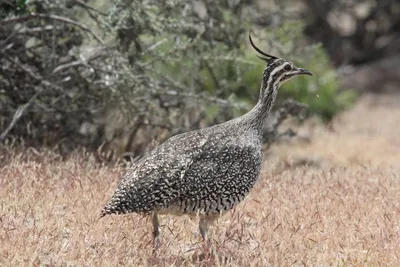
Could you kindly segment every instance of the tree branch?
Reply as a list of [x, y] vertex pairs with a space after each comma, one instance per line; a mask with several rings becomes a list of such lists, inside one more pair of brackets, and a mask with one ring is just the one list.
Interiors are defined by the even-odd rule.
[[101, 11], [95, 8], [94, 8], [87, 4], [79, 0], [70, 0], [73, 2], [83, 7], [88, 10], [94, 11], [94, 12], [98, 13], [103, 16], [107, 16], [108, 14]]
[[[11, 122], [3, 133], [1, 133], [0, 138], [0, 142], [2, 142], [15, 125], [22, 116], [24, 113], [34, 102], [45, 90], [44, 88], [40, 88], [25, 104], [18, 108], [14, 115], [12, 120]], [[13, 59], [2, 53], [4, 57], [5, 58], [12, 63], [21, 69], [25, 72], [32, 78], [37, 81], [39, 81], [41, 85], [48, 88], [49, 87], [57, 88], [57, 89], [61, 90], [61, 87], [50, 82], [44, 79], [39, 75], [32, 72], [32, 71]]]
[[27, 108], [29, 108], [36, 99], [44, 90], [42, 89], [43, 90], [38, 90], [28, 101], [28, 102], [23, 105], [19, 108], [17, 110], [15, 113], [11, 122], [5, 130], [0, 136], [0, 142], [2, 142], [15, 125], [19, 119], [20, 119]]
[[74, 25], [91, 34], [100, 44], [104, 45], [104, 43], [100, 37], [99, 37], [87, 26], [78, 22], [68, 18], [55, 15], [51, 15], [38, 13], [31, 13], [31, 14], [15, 17], [10, 18], [2, 20], [1, 23], [4, 25], [14, 23], [23, 22], [32, 19], [39, 18], [46, 19], [50, 19], [70, 24]]
[[292, 137], [297, 134], [292, 129], [288, 129], [288, 130], [282, 133], [278, 133], [278, 128], [285, 119], [290, 115], [300, 117], [302, 111], [306, 109], [307, 105], [298, 102], [291, 99], [285, 99], [276, 111], [267, 118], [266, 126], [264, 128], [263, 141], [269, 145], [278, 140], [282, 137], [287, 136]]

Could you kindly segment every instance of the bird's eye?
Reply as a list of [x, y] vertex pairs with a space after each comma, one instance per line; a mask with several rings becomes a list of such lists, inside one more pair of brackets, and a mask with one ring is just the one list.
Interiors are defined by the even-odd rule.
[[284, 68], [285, 71], [291, 71], [292, 69], [290, 65], [286, 65]]

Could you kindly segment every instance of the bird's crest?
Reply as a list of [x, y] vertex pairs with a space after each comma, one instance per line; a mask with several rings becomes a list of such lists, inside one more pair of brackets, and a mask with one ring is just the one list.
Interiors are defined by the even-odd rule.
[[251, 37], [251, 30], [249, 33], [249, 39], [252, 46], [257, 52], [261, 54], [261, 56], [256, 55], [259, 57], [259, 58], [267, 62], [268, 62], [268, 64], [277, 59], [278, 59], [277, 57], [270, 55], [264, 52], [259, 48], [255, 45]]

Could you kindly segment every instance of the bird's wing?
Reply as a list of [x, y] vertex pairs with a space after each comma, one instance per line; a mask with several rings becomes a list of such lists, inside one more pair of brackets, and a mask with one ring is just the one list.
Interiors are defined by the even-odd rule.
[[173, 205], [178, 207], [185, 212], [194, 213], [200, 212], [213, 213], [228, 210], [241, 201], [247, 195], [259, 176], [261, 165], [261, 148], [256, 145], [250, 144], [238, 144], [230, 142], [223, 145], [214, 150], [210, 149], [204, 151], [195, 159], [186, 172], [184, 177], [187, 188], [180, 195]]
[[[202, 140], [207, 137], [202, 136], [200, 132], [193, 132], [189, 135], [188, 133], [175, 136], [164, 143], [139, 160], [131, 170], [124, 174], [108, 205], [102, 210], [102, 216], [114, 213], [119, 214], [131, 212], [146, 212], [167, 207], [170, 202], [178, 197], [185, 187], [185, 174], [190, 167], [193, 161], [202, 150], [202, 146], [208, 142]], [[195, 144], [190, 140], [197, 140]]]
[[182, 135], [176, 136], [157, 148], [141, 159], [133, 169], [124, 175], [110, 202], [104, 209], [102, 214], [137, 212], [147, 212], [168, 208], [171, 204], [175, 205], [183, 198], [198, 198], [208, 190], [221, 186], [228, 186], [229, 178], [234, 182], [249, 170], [257, 169], [257, 163], [254, 159], [260, 158], [260, 150], [252, 144], [244, 144], [224, 135], [203, 136], [197, 132], [189, 135]]

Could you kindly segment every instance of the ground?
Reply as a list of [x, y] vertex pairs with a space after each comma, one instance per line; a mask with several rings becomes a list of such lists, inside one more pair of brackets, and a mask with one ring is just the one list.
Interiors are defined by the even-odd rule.
[[157, 256], [152, 254], [151, 235], [151, 223], [149, 218], [138, 215], [110, 216], [98, 220], [101, 208], [106, 204], [117, 184], [122, 170], [118, 167], [99, 166], [91, 159], [77, 153], [64, 161], [59, 161], [50, 154], [28, 158], [23, 154], [10, 151], [0, 156], [0, 266], [248, 266], [396, 266], [400, 261], [400, 112], [399, 98], [368, 95], [364, 97], [350, 110], [338, 116], [329, 127], [324, 127], [319, 123], [307, 123], [300, 128], [300, 134], [310, 138], [310, 142], [295, 140], [273, 146], [266, 155], [261, 178], [248, 198], [234, 210], [218, 220], [211, 234], [216, 256], [201, 256], [202, 250], [196, 221], [186, 217], [161, 216], [162, 246]]

